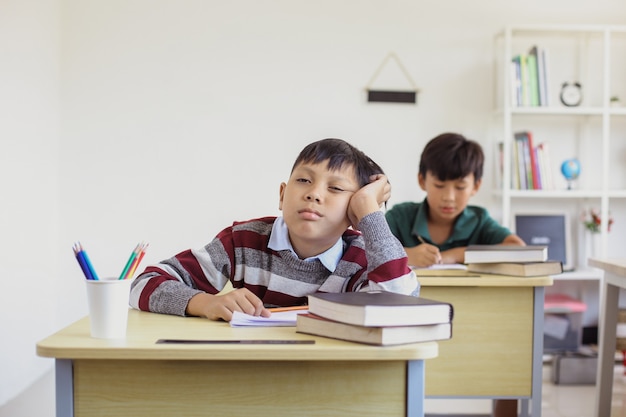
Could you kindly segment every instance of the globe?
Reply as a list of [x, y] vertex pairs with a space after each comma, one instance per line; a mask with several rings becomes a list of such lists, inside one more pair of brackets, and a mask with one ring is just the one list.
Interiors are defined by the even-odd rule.
[[561, 172], [565, 178], [568, 182], [568, 189], [572, 189], [571, 182], [579, 177], [581, 169], [579, 160], [576, 158], [572, 158], [564, 161], [561, 166]]

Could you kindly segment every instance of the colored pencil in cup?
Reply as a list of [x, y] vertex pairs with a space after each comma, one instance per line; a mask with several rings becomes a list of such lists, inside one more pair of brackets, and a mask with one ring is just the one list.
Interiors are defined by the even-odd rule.
[[139, 263], [145, 254], [145, 250], [148, 244], [143, 242], [137, 244], [134, 249], [129, 258], [119, 278], [121, 280], [131, 278]]
[[148, 245], [146, 242], [144, 245], [143, 243], [140, 249], [138, 256], [136, 256], [125, 278], [123, 279], [127, 279], [132, 278], [138, 266], [145, 254], [146, 249]]
[[73, 247], [74, 252], [77, 260], [87, 280], [97, 280], [99, 279], [87, 254], [80, 242], [76, 242]]

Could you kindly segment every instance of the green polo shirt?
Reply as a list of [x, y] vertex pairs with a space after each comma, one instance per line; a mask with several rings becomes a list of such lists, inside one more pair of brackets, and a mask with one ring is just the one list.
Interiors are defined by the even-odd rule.
[[[499, 244], [511, 233], [508, 228], [501, 226], [491, 217], [486, 209], [476, 206], [467, 206], [463, 212], [456, 219], [452, 233], [444, 243], [436, 246], [442, 251], [474, 244]], [[428, 229], [428, 205], [425, 199], [422, 203], [408, 202], [397, 204], [387, 211], [385, 215], [392, 232], [400, 241], [404, 247], [413, 247], [420, 244], [419, 235], [428, 243], [433, 244]]]

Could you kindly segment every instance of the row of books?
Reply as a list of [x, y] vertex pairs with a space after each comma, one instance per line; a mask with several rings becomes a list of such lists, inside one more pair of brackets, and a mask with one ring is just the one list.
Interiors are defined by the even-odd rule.
[[528, 131], [522, 131], [514, 133], [514, 141], [512, 149], [512, 171], [511, 188], [522, 190], [550, 190], [554, 189], [554, 183], [548, 143], [544, 142], [534, 144], [532, 132]]
[[296, 332], [367, 344], [384, 346], [451, 339], [452, 335], [453, 306], [449, 303], [406, 295], [382, 291], [371, 292], [319, 293], [309, 295], [308, 312], [297, 315]]
[[549, 94], [548, 90], [549, 86], [548, 75], [547, 55], [545, 49], [534, 44], [526, 54], [519, 54], [514, 56], [511, 61], [511, 87], [512, 107], [529, 106], [549, 106]]

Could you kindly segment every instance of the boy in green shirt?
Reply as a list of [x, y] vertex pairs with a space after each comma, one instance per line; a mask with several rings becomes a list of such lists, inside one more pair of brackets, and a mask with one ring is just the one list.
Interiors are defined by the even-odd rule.
[[419, 166], [418, 183], [427, 195], [423, 202], [406, 202], [394, 205], [385, 215], [393, 234], [398, 238], [405, 248], [410, 264], [416, 267], [425, 267], [441, 263], [448, 264], [464, 262], [465, 249], [468, 245], [479, 244], [503, 244], [524, 245], [523, 240], [495, 221], [484, 208], [467, 204], [480, 188], [483, 170], [484, 156], [481, 146], [477, 142], [469, 140], [460, 134], [444, 133], [431, 140], [423, 150]]
[[[484, 156], [481, 146], [459, 134], [451, 133], [443, 133], [430, 141], [423, 150], [419, 166], [418, 184], [428, 194], [422, 203], [406, 202], [395, 205], [386, 212], [386, 218], [392, 232], [401, 242], [408, 256], [409, 264], [416, 267], [426, 267], [436, 264], [464, 263], [465, 247], [474, 244], [502, 244], [525, 245], [524, 241], [491, 218], [487, 210], [481, 207], [468, 205], [469, 200], [480, 188], [483, 170]], [[517, 416], [517, 400], [497, 400], [495, 404], [494, 416], [499, 417]]]

